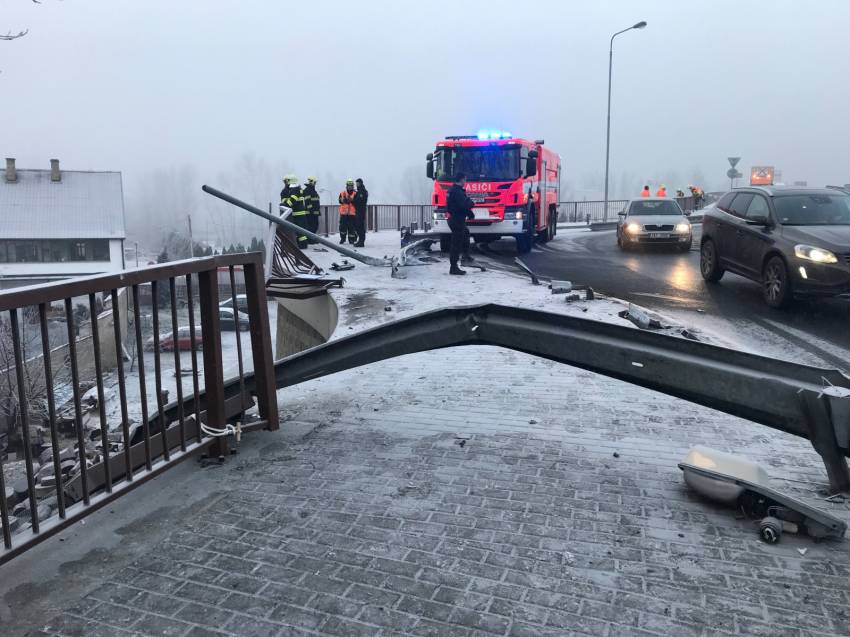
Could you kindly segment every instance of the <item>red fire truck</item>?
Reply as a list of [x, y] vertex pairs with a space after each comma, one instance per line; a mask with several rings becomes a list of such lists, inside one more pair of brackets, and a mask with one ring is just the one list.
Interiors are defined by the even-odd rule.
[[433, 230], [441, 235], [440, 240], [441, 250], [448, 251], [450, 243], [450, 231], [446, 218], [446, 198], [454, 174], [464, 173], [467, 178], [466, 191], [475, 203], [474, 218], [466, 223], [475, 242], [484, 243], [504, 237], [516, 237], [518, 253], [529, 252], [536, 238], [545, 243], [556, 235], [560, 180], [560, 156], [544, 146], [544, 140], [531, 141], [512, 137], [510, 133], [499, 131], [481, 131], [477, 135], [448, 137], [436, 144], [435, 152], [427, 154], [427, 176], [435, 181], [431, 204], [435, 207], [433, 215]]

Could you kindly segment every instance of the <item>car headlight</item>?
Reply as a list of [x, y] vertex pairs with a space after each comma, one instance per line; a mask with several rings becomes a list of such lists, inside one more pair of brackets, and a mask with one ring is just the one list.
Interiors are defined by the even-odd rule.
[[823, 249], [807, 245], [795, 245], [795, 255], [799, 258], [811, 261], [818, 263], [829, 264], [837, 263], [838, 260], [835, 254], [830, 251]]
[[683, 234], [688, 233], [691, 231], [691, 227], [689, 223], [679, 223], [678, 225], [677, 223], [675, 230], [677, 233], [681, 233]]
[[636, 234], [640, 232], [641, 231], [641, 227], [639, 224], [635, 223], [631, 223], [626, 226], [626, 231], [631, 234]]

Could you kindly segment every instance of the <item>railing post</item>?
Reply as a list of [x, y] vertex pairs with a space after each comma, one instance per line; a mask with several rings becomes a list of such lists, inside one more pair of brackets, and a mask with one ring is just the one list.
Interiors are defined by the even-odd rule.
[[274, 360], [271, 348], [270, 329], [263, 266], [258, 262], [246, 263], [243, 270], [244, 274], [248, 307], [256, 392], [260, 418], [267, 421], [267, 430], [279, 430], [279, 419], [275, 381]]
[[[198, 273], [201, 322], [206, 400], [206, 425], [216, 429], [223, 429], [226, 423], [220, 325], [219, 320], [219, 293], [217, 268], [215, 264], [210, 269]], [[228, 448], [227, 437], [219, 437], [212, 453], [220, 456], [226, 454]]]
[[401, 205], [397, 205], [397, 231], [400, 231], [401, 227]]

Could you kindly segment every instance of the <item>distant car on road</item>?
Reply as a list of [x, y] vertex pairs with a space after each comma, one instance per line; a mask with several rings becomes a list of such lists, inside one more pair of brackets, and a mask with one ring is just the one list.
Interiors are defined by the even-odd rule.
[[704, 215], [700, 260], [701, 273], [706, 282], [718, 282], [727, 270], [760, 283], [764, 300], [771, 308], [787, 306], [795, 296], [850, 296], [850, 196], [838, 189], [812, 189], [769, 187], [747, 187], [733, 190], [722, 197], [715, 208]]
[[[219, 322], [221, 330], [235, 330], [234, 314], [232, 309], [228, 307], [220, 307], [219, 314]], [[238, 314], [238, 327], [240, 331], [244, 331], [248, 330], [250, 325], [249, 316], [245, 313], [240, 311]]]
[[[192, 350], [192, 340], [189, 326], [185, 326], [178, 328], [176, 341], [172, 332], [167, 332], [160, 335], [160, 351], [174, 351], [175, 343], [178, 350]], [[195, 345], [197, 350], [203, 350], [203, 344], [200, 326], [195, 326]], [[146, 351], [153, 351], [155, 346], [154, 337], [150, 337], [146, 342], [145, 347]]]
[[[248, 307], [247, 302], [247, 294], [239, 294], [236, 298], [239, 312], [246, 312]], [[224, 300], [219, 303], [219, 308], [232, 308], [233, 304], [233, 300], [231, 296], [229, 296]]]
[[690, 250], [692, 243], [692, 229], [691, 224], [685, 213], [674, 199], [662, 198], [642, 198], [630, 200], [619, 214], [617, 229], [617, 245], [622, 251], [642, 245], [666, 245], [682, 251]]

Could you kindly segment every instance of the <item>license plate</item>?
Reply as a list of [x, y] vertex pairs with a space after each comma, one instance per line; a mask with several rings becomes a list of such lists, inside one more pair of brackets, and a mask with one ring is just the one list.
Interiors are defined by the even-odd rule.
[[669, 233], [649, 233], [649, 238], [652, 239], [656, 239], [669, 238]]
[[473, 211], [475, 219], [490, 219], [490, 213], [489, 209], [483, 208], [475, 208]]

